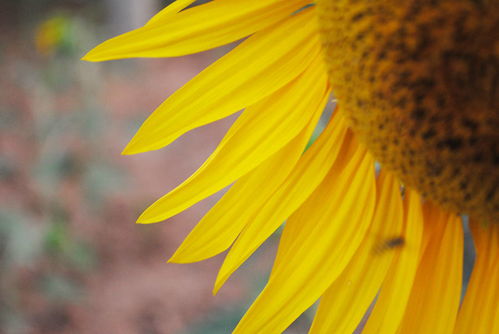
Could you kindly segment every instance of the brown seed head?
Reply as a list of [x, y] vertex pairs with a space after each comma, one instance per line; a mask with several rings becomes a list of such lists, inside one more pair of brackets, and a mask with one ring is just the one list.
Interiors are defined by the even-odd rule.
[[396, 173], [403, 182], [446, 208], [456, 212], [469, 214], [486, 222], [499, 222], [499, 11], [498, 0], [319, 0], [317, 4], [323, 46], [333, 91], [352, 128], [383, 166]]

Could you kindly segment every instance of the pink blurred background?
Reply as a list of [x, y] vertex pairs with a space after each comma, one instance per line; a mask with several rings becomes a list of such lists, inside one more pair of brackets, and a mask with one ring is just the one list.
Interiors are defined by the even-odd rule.
[[213, 298], [211, 291], [223, 255], [201, 263], [182, 265], [165, 263], [187, 234], [221, 194], [215, 195], [164, 223], [138, 226], [133, 222], [149, 204], [179, 184], [200, 166], [221, 139], [235, 117], [203, 127], [184, 136], [166, 149], [134, 156], [121, 156], [121, 151], [144, 119], [169, 95], [228, 49], [223, 48], [184, 58], [117, 61], [97, 64], [83, 62], [78, 59], [89, 49], [107, 38], [141, 25], [168, 2], [149, 0], [67, 1], [45, 0], [3, 0], [0, 5], [0, 199], [0, 333], [12, 334], [25, 333], [229, 333], [257, 293], [271, 264], [276, 242], [272, 240]]

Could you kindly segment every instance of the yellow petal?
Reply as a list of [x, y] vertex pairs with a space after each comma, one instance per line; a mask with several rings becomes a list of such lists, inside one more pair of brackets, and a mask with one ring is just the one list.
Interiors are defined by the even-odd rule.
[[432, 214], [425, 216], [425, 234], [429, 235], [429, 242], [421, 259], [403, 321], [398, 333], [404, 334], [419, 333], [419, 334], [436, 333], [442, 334], [453, 333], [461, 296], [462, 280], [463, 246], [463, 234], [461, 220], [459, 216], [447, 213], [432, 205]]
[[295, 137], [310, 121], [313, 117], [322, 111], [322, 102], [327, 92], [327, 79], [321, 62], [317, 61], [298, 78], [268, 98], [246, 110], [236, 122], [212, 155], [208, 159], [194, 174], [175, 189], [151, 205], [138, 219], [138, 223], [151, 223], [166, 219], [184, 210], [194, 204], [227, 186], [259, 165]]
[[405, 311], [412, 287], [420, 257], [423, 228], [423, 221], [421, 203], [419, 195], [410, 190], [407, 190], [404, 204], [405, 218], [404, 237], [405, 243], [393, 260], [374, 308], [369, 318], [365, 328], [362, 334], [377, 333], [396, 333]]
[[290, 250], [281, 252], [282, 258], [276, 258], [276, 267], [267, 285], [236, 328], [234, 333], [281, 333], [302, 313], [314, 303], [341, 273], [359, 246], [371, 222], [375, 204], [374, 162], [364, 149], [358, 148], [351, 160], [346, 165], [336, 164], [323, 182], [298, 211], [290, 217], [284, 229], [284, 235], [290, 226], [292, 242], [288, 243]]
[[83, 60], [92, 61], [100, 61], [138, 57], [174, 57], [196, 53], [236, 41], [268, 27], [282, 20], [308, 3], [304, 0], [278, 0], [264, 1], [242, 0], [218, 0], [194, 7], [173, 15], [179, 9], [189, 2], [181, 3], [174, 7], [168, 7], [143, 27], [113, 38], [104, 42], [96, 47], [83, 57]]
[[377, 188], [378, 192], [376, 209], [372, 224], [359, 248], [345, 270], [329, 288], [322, 297], [310, 331], [311, 334], [324, 333], [353, 333], [374, 299], [386, 275], [393, 257], [400, 248], [388, 249], [383, 245], [389, 240], [401, 236], [403, 225], [403, 213], [399, 182], [392, 176], [382, 171], [377, 180]]
[[170, 262], [183, 263], [199, 261], [208, 258], [226, 250], [234, 241], [244, 227], [264, 204], [287, 177], [294, 167], [302, 154], [316, 125], [317, 118], [321, 113], [328, 98], [324, 98], [322, 104], [317, 110], [316, 115], [305, 129], [294, 139], [277, 153], [252, 171], [238, 180], [222, 198], [203, 218], [190, 233], [170, 260]]
[[286, 180], [251, 220], [234, 244], [230, 250], [218, 274], [214, 289], [215, 293], [235, 270], [275, 231], [311, 194], [324, 178], [336, 159], [344, 142], [347, 129], [345, 121], [340, 115], [336, 115], [321, 135], [300, 159], [295, 168]]
[[470, 226], [474, 237], [476, 252], [476, 257], [474, 267], [464, 300], [459, 313], [455, 331], [456, 334], [484, 334], [499, 333], [499, 228], [499, 224], [491, 224], [487, 225], [480, 222], [472, 222]]
[[307, 10], [288, 19], [277, 27], [263, 31], [252, 36], [228, 54], [210, 66], [173, 94], [147, 119], [125, 149], [123, 154], [132, 154], [157, 149], [167, 145], [183, 134], [195, 128], [221, 119], [262, 100], [294, 79], [319, 57], [320, 49], [312, 10]]
[[168, 20], [171, 20], [174, 15], [183, 10], [189, 6], [197, 0], [176, 0], [152, 17], [147, 23], [147, 25], [160, 24], [164, 23]]
[[[341, 149], [336, 160], [330, 169], [327, 173], [326, 177], [304, 202], [299, 206], [297, 210], [293, 212], [289, 219], [294, 221], [311, 220], [307, 215], [308, 211], [303, 208], [309, 201], [313, 201], [312, 197], [317, 197], [317, 193], [320, 189], [325, 187], [324, 184], [327, 181], [332, 182], [335, 180], [332, 175], [342, 173], [347, 164], [354, 165], [356, 160], [351, 161], [354, 157], [359, 160], [359, 156], [363, 156], [364, 152], [362, 148], [360, 148], [357, 141], [350, 130], [348, 130]], [[308, 234], [309, 226], [305, 224], [291, 224], [287, 221], [280, 239], [278, 251], [272, 268], [271, 277], [280, 269], [280, 265], [285, 264], [284, 258], [285, 259], [293, 254], [294, 250], [294, 245], [296, 236], [301, 234]]]

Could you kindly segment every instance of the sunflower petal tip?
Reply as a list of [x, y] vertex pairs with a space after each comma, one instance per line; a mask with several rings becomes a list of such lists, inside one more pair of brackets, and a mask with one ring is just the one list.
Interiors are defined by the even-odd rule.
[[121, 155], [133, 155], [134, 153], [133, 147], [132, 149], [130, 146], [131, 145], [128, 145], [122, 150]]
[[152, 220], [148, 217], [145, 214], [145, 212], [137, 218], [136, 223], [137, 224], [148, 224], [156, 222], [157, 221]]
[[171, 217], [171, 216], [163, 214], [165, 213], [163, 212], [159, 212], [158, 213], [157, 208], [154, 204], [149, 207], [137, 218], [136, 223], [139, 224], [151, 224], [160, 222], [165, 220]]
[[132, 155], [145, 152], [149, 150], [143, 148], [137, 141], [137, 134], [126, 146], [121, 153], [123, 155]]
[[216, 295], [225, 283], [227, 280], [229, 278], [225, 276], [227, 275], [223, 275], [223, 276], [219, 274], [217, 278], [212, 291], [213, 295]]
[[82, 61], [93, 62], [98, 62], [102, 60], [98, 56], [98, 52], [95, 51], [100, 47], [98, 46], [89, 51], [82, 57], [81, 58]]
[[180, 248], [178, 248], [173, 255], [169, 258], [167, 262], [170, 263], [177, 263], [175, 264], [183, 263], [187, 263], [187, 261], [183, 261], [182, 259], [182, 255], [180, 251]]
[[212, 295], [215, 296], [217, 295], [221, 287], [216, 285], [216, 283], [214, 287], [212, 290]]
[[144, 145], [141, 140], [142, 139], [140, 134], [136, 134], [121, 152], [122, 155], [132, 155], [149, 151], [157, 149], [157, 148], [149, 146]]

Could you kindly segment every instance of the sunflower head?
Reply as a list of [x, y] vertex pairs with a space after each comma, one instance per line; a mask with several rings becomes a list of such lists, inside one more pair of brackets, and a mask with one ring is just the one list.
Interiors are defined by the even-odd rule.
[[499, 216], [499, 100], [499, 11], [493, 9], [492, 2], [467, 0], [411, 1], [347, 1], [319, 0], [318, 7], [321, 35], [332, 88], [353, 129], [383, 165], [395, 172], [404, 183], [418, 190], [425, 196], [456, 212], [469, 214], [486, 222], [497, 221]]
[[[218, 0], [187, 8], [194, 0], [178, 0], [154, 17], [143, 27], [105, 42], [85, 56], [88, 61], [136, 57], [173, 57], [198, 52], [239, 40], [245, 40], [169, 97], [146, 121], [124, 151], [128, 154], [162, 148], [188, 131], [243, 110], [213, 154], [191, 177], [150, 206], [139, 218], [139, 223], [152, 223], [167, 219], [229, 185], [230, 189], [189, 234], [170, 261], [180, 263], [199, 261], [228, 250], [215, 284], [215, 292], [285, 220], [273, 269], [266, 286], [235, 329], [234, 333], [280, 333], [320, 298], [310, 333], [353, 333], [368, 312], [364, 333], [499, 333], [499, 260], [499, 224], [481, 224], [474, 221], [495, 221], [498, 214], [498, 121], [497, 108], [499, 11], [493, 9], [498, 0], [317, 0]], [[469, 213], [477, 252], [473, 273], [462, 305], [463, 231], [459, 212]], [[306, 147], [333, 89], [340, 106], [310, 147]], [[421, 199], [420, 192], [453, 211], [448, 211]], [[383, 163], [379, 173], [375, 172], [375, 159]], [[391, 171], [396, 172], [406, 187], [402, 194], [399, 179]]]

